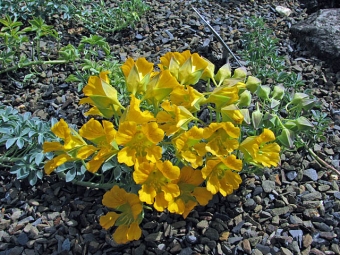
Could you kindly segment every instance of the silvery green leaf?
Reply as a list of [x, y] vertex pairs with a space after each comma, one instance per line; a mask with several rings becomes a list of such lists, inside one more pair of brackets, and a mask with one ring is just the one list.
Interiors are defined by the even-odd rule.
[[8, 149], [16, 142], [17, 138], [11, 138], [7, 140], [6, 143], [6, 149]]
[[103, 173], [106, 172], [106, 171], [111, 169], [115, 167], [115, 166], [112, 161], [109, 161], [105, 162], [102, 166], [102, 171]]
[[72, 182], [70, 181], [74, 180], [75, 177], [77, 172], [76, 169], [77, 168], [74, 168], [70, 169], [66, 174], [66, 176], [65, 181], [68, 182]]
[[36, 184], [37, 180], [37, 176], [35, 172], [30, 172], [29, 176], [28, 177], [29, 182], [31, 186], [34, 186]]
[[38, 165], [40, 165], [42, 162], [44, 158], [44, 153], [40, 152], [42, 153], [39, 153], [35, 154], [35, 163]]
[[115, 180], [119, 180], [122, 174], [122, 171], [120, 167], [118, 166], [114, 168], [114, 176]]
[[37, 178], [42, 179], [43, 175], [43, 171], [41, 170], [37, 170], [36, 173]]
[[16, 142], [16, 144], [20, 150], [21, 149], [23, 148], [25, 143], [25, 139], [21, 137], [19, 137]]

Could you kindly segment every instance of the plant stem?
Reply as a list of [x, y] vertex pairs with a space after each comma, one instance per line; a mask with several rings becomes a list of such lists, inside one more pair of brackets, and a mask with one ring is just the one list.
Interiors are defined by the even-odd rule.
[[67, 60], [51, 60], [47, 61], [39, 60], [38, 61], [34, 61], [26, 63], [15, 65], [17, 66], [13, 66], [0, 71], [0, 74], [16, 70], [22, 68], [28, 67], [29, 66], [38, 65], [55, 64], [64, 64], [70, 62]]
[[313, 150], [306, 145], [302, 138], [299, 137], [300, 142], [303, 144], [304, 144], [304, 146], [315, 160], [317, 161], [323, 166], [333, 171], [339, 176], [340, 176], [340, 171], [335, 168], [334, 167], [330, 165], [322, 159], [317, 155], [316, 154]]
[[[84, 181], [72, 180], [71, 183], [81, 186], [85, 187], [94, 188], [102, 189], [107, 190], [112, 188], [115, 184], [113, 183], [100, 183], [88, 182]], [[66, 175], [63, 173], [61, 172], [56, 174], [61, 178], [65, 180], [66, 179]]]

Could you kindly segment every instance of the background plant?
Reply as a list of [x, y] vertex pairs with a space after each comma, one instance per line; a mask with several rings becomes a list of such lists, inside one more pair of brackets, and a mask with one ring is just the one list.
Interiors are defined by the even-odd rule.
[[102, 1], [102, 0], [95, 2], [86, 0], [81, 6], [81, 10], [80, 8], [74, 16], [81, 21], [88, 30], [92, 33], [104, 32], [105, 33], [111, 33], [120, 30], [129, 26], [133, 26], [134, 23], [139, 21], [141, 16], [149, 9], [147, 5], [142, 0], [120, 1]]
[[8, 13], [13, 18], [27, 20], [40, 17], [45, 20], [47, 20], [56, 15], [65, 20], [72, 20], [78, 23], [82, 23], [91, 33], [107, 32], [111, 33], [115, 31], [120, 30], [129, 26], [133, 26], [148, 9], [148, 7], [142, 0], [120, 1], [115, 0], [107, 1], [74, 0], [65, 2], [60, 0], [48, 1], [38, 0], [12, 1], [4, 0], [0, 2], [0, 9], [1, 13]]
[[[55, 49], [59, 55], [59, 59], [45, 59], [41, 55], [40, 42], [43, 37], [49, 37], [56, 40], [57, 48], [60, 44], [60, 39], [57, 32], [50, 26], [45, 23], [40, 17], [28, 21], [31, 26], [21, 28], [23, 24], [15, 19], [11, 19], [10, 16], [6, 16], [5, 19], [0, 19], [2, 26], [0, 36], [4, 43], [3, 48], [0, 48], [0, 62], [2, 69], [0, 73], [5, 73], [12, 72], [21, 68], [29, 68], [35, 66], [43, 65], [72, 64], [76, 69], [75, 73], [70, 75], [65, 81], [77, 83], [78, 91], [80, 91], [88, 79], [90, 75], [95, 75], [104, 70], [110, 70], [110, 78], [114, 80], [120, 90], [125, 89], [122, 85], [124, 78], [120, 69], [120, 65], [111, 52], [109, 45], [104, 37], [97, 35], [84, 36], [77, 47], [71, 44]], [[24, 55], [20, 49], [28, 41], [32, 34], [34, 43], [33, 50], [30, 56]], [[28, 78], [34, 76], [34, 71], [24, 76]]]
[[279, 40], [265, 22], [263, 18], [252, 17], [246, 20], [246, 25], [249, 30], [243, 37], [243, 49], [240, 53], [246, 62], [252, 73], [261, 80], [264, 85], [258, 98], [260, 102], [261, 107], [257, 107], [257, 113], [263, 117], [262, 122], [276, 130], [276, 134], [280, 134], [278, 138], [280, 142], [290, 149], [303, 147], [307, 144], [311, 146], [318, 141], [325, 138], [323, 134], [329, 125], [329, 121], [324, 114], [320, 113], [320, 106], [316, 98], [312, 95], [312, 91], [308, 89], [304, 90], [304, 83], [302, 79], [301, 73], [296, 73], [290, 70], [286, 67], [284, 57], [280, 55], [278, 46]]

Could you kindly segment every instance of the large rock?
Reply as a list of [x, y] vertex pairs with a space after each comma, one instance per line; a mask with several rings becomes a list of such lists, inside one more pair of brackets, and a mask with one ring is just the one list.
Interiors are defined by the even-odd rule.
[[333, 67], [334, 71], [340, 71], [340, 9], [322, 9], [317, 12], [312, 14], [306, 19], [298, 23], [294, 24], [291, 28], [292, 36], [297, 38], [299, 42], [305, 44], [307, 48], [315, 55], [321, 59], [325, 60], [327, 63]]
[[307, 13], [309, 14], [314, 12], [320, 9], [333, 8], [339, 8], [340, 6], [340, 2], [337, 0], [300, 0], [300, 3], [302, 7], [307, 9]]

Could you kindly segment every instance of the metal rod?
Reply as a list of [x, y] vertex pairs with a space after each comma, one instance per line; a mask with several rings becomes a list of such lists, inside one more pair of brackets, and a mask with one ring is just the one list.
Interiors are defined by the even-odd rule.
[[200, 14], [196, 9], [197, 8], [192, 7], [192, 8], [197, 14], [204, 23], [208, 26], [211, 31], [216, 37], [221, 44], [222, 44], [225, 49], [229, 51], [229, 52], [233, 57], [241, 68], [242, 64], [241, 64], [233, 53], [228, 46], [223, 40], [221, 37], [214, 29]]

